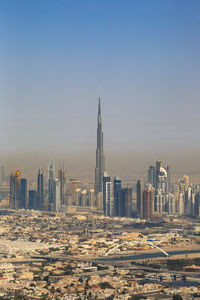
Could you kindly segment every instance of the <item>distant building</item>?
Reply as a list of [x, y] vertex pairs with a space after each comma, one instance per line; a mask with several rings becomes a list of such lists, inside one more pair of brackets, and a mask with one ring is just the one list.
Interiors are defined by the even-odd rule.
[[21, 180], [20, 176], [21, 174], [19, 170], [15, 170], [17, 171], [15, 173], [11, 173], [10, 178], [10, 199], [9, 197], [10, 208], [15, 209], [19, 209], [21, 206]]
[[59, 212], [60, 210], [61, 201], [60, 200], [60, 183], [58, 179], [55, 179], [54, 182], [54, 187], [53, 189], [54, 193], [53, 197], [54, 201], [53, 206], [54, 211]]
[[60, 197], [61, 205], [64, 205], [65, 203], [65, 172], [64, 168], [60, 169], [58, 171], [58, 179], [60, 183]]
[[97, 206], [95, 200], [95, 193], [94, 189], [90, 189], [89, 194], [89, 206], [92, 207], [92, 208]]
[[10, 192], [9, 201], [9, 205], [11, 209], [15, 209], [15, 174], [13, 173], [11, 173], [10, 178]]
[[29, 190], [29, 201], [28, 208], [30, 209], [34, 209], [35, 211], [36, 207], [37, 195], [37, 191], [35, 190]]
[[21, 178], [20, 185], [20, 208], [24, 208], [24, 209], [28, 208], [27, 190], [27, 179], [25, 178]]
[[103, 136], [102, 125], [101, 108], [100, 97], [99, 100], [98, 108], [97, 121], [97, 139], [96, 158], [95, 179], [95, 184], [94, 186], [96, 199], [97, 198], [99, 197], [98, 194], [102, 192], [102, 182], [104, 174], [105, 166], [105, 159], [103, 151]]
[[142, 219], [144, 218], [143, 200], [143, 196], [144, 186], [143, 181], [139, 179], [137, 182], [136, 188], [137, 192], [137, 216]]
[[71, 204], [74, 205], [76, 204], [76, 198], [75, 193], [76, 189], [78, 189], [80, 185], [80, 181], [77, 179], [73, 179], [71, 178], [69, 182], [69, 188], [71, 199]]
[[153, 209], [155, 193], [155, 189], [153, 188], [151, 184], [147, 184], [144, 190], [143, 197], [143, 218], [146, 219], [151, 219], [153, 215]]
[[44, 210], [44, 181], [43, 172], [42, 168], [40, 168], [38, 173], [37, 182], [37, 194], [36, 209], [40, 210]]
[[55, 174], [55, 167], [53, 161], [50, 161], [49, 165], [48, 174], [48, 198], [49, 204], [53, 205], [54, 201], [54, 197], [55, 193], [54, 188], [55, 184], [54, 186]]
[[103, 183], [103, 210], [105, 215], [107, 216], [111, 216], [112, 214], [112, 202], [111, 195], [112, 197], [111, 182], [111, 177], [106, 174], [108, 173], [104, 172]]
[[156, 172], [155, 167], [151, 165], [148, 170], [148, 183], [152, 184], [153, 187], [156, 187]]
[[87, 190], [85, 189], [81, 191], [81, 206], [85, 207], [88, 206], [88, 203]]
[[118, 216], [122, 217], [126, 217], [131, 218], [132, 216], [132, 189], [130, 188], [121, 188], [118, 193], [119, 204], [118, 211]]
[[114, 216], [119, 216], [119, 192], [121, 188], [122, 182], [121, 184], [121, 179], [119, 177], [115, 177], [114, 182]]
[[80, 206], [81, 196], [81, 189], [79, 188], [78, 187], [75, 191], [75, 202], [76, 206]]

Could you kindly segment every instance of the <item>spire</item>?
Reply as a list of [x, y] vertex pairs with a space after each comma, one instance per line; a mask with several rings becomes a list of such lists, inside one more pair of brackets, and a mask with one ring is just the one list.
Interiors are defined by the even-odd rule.
[[98, 115], [101, 115], [101, 106], [100, 97], [99, 97], [98, 110]]
[[102, 121], [101, 120], [101, 105], [100, 98], [99, 96], [98, 110], [98, 119], [97, 117], [98, 120], [99, 125]]

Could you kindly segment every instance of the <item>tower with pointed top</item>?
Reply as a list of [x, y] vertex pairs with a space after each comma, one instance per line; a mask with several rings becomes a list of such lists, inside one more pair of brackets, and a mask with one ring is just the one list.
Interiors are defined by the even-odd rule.
[[102, 123], [101, 110], [101, 106], [100, 97], [99, 99], [98, 107], [97, 122], [97, 139], [96, 158], [95, 179], [95, 194], [97, 198], [98, 196], [98, 194], [103, 192], [102, 191], [103, 177], [105, 169], [105, 158], [103, 152], [103, 138]]
[[55, 172], [55, 167], [53, 161], [50, 161], [49, 165], [48, 174], [48, 199], [49, 203], [53, 203], [54, 201], [54, 188]]

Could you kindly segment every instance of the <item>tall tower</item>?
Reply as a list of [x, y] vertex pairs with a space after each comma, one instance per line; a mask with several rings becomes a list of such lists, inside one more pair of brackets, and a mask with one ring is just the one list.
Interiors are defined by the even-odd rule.
[[48, 199], [49, 203], [54, 203], [54, 187], [55, 173], [55, 169], [53, 161], [50, 161], [49, 165], [48, 174]]
[[44, 208], [44, 183], [43, 172], [42, 168], [40, 168], [38, 173], [37, 184], [37, 198], [36, 209], [41, 210], [45, 209]]
[[21, 178], [20, 183], [20, 208], [28, 208], [27, 195], [27, 179], [25, 178]]
[[103, 178], [105, 167], [105, 160], [103, 152], [103, 138], [102, 123], [101, 112], [101, 108], [100, 97], [99, 100], [98, 108], [97, 121], [97, 139], [96, 158], [95, 179], [95, 194], [97, 198], [98, 196], [98, 194], [102, 192], [102, 188]]
[[136, 188], [137, 192], [137, 216], [142, 219], [144, 216], [143, 198], [144, 186], [143, 181], [139, 179], [137, 182]]
[[65, 183], [65, 173], [64, 166], [63, 168], [58, 170], [58, 179], [60, 183], [60, 199], [61, 203], [59, 204], [64, 205], [65, 203], [64, 195]]
[[111, 197], [112, 193], [111, 188], [111, 177], [105, 172], [104, 171], [103, 182], [103, 205], [104, 215], [109, 216], [113, 215], [112, 214], [112, 201]]
[[120, 216], [119, 198], [119, 192], [121, 188], [121, 179], [119, 177], [115, 177], [114, 182], [114, 216]]

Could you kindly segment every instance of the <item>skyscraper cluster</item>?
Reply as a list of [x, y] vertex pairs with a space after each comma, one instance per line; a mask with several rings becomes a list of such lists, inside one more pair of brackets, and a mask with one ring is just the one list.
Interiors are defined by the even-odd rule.
[[199, 216], [199, 198], [200, 186], [190, 184], [188, 175], [184, 175], [183, 178], [178, 181], [178, 184], [176, 184], [172, 187], [170, 183], [170, 171], [169, 167], [163, 167], [162, 163], [159, 159], [156, 163], [156, 166], [150, 166], [148, 170], [148, 181], [145, 185], [142, 180], [138, 180], [136, 188], [137, 192], [137, 214], [139, 218], [147, 219], [151, 219], [154, 215], [173, 214], [193, 216]]
[[[28, 190], [27, 178], [21, 178], [21, 174], [19, 170], [10, 174], [10, 208], [14, 209], [18, 209], [22, 208], [27, 209], [46, 210], [59, 212], [60, 211], [66, 211], [66, 208], [71, 208], [71, 212], [84, 209], [91, 210], [95, 209], [107, 216], [126, 217], [132, 217], [133, 213], [132, 193], [132, 189], [128, 187], [123, 187], [120, 177], [115, 177], [114, 180], [105, 171], [105, 158], [103, 148], [103, 134], [101, 110], [101, 103], [99, 98], [98, 106], [97, 121], [97, 139], [96, 156], [95, 179], [94, 188], [89, 190], [80, 186], [80, 181], [76, 178], [70, 178], [69, 183], [69, 189], [66, 191], [66, 180], [64, 166], [58, 170], [56, 178], [55, 166], [52, 160], [50, 161], [48, 171], [48, 184], [47, 191], [45, 194], [43, 171], [40, 167], [38, 172], [37, 183], [37, 189], [32, 189]], [[171, 186], [170, 179], [170, 170], [169, 166], [163, 166], [162, 161], [157, 160], [155, 165], [149, 166], [147, 180], [146, 182], [140, 179], [136, 183], [137, 204], [137, 216], [142, 219], [151, 219], [154, 215], [173, 214], [196, 216], [200, 216], [200, 185], [192, 185], [189, 180], [189, 176], [185, 175], [175, 184]], [[4, 169], [1, 169], [1, 173], [2, 181], [5, 176]]]

